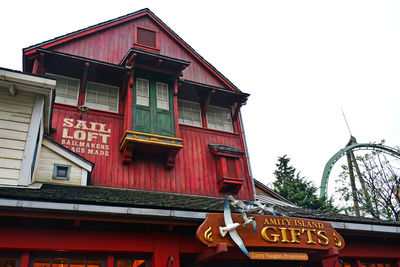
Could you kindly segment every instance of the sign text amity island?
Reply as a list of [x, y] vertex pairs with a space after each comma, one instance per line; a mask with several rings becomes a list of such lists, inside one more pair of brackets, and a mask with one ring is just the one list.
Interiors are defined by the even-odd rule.
[[[257, 229], [255, 232], [250, 224], [245, 226], [241, 225], [235, 229], [249, 251], [254, 247], [260, 248], [264, 247], [269, 248], [285, 248], [285, 251], [292, 249], [305, 252], [308, 250], [328, 250], [335, 247], [339, 250], [343, 249], [345, 244], [343, 237], [334, 229], [330, 223], [326, 222], [299, 218], [285, 217], [281, 216], [277, 217], [266, 215], [251, 215], [257, 223]], [[210, 247], [216, 246], [220, 243], [225, 243], [229, 246], [236, 246], [228, 234], [223, 238], [219, 232], [219, 227], [224, 225], [224, 215], [219, 213], [211, 213], [207, 215], [206, 219], [197, 231], [197, 237], [201, 242]], [[238, 214], [232, 214], [233, 221], [242, 224], [245, 220]]]

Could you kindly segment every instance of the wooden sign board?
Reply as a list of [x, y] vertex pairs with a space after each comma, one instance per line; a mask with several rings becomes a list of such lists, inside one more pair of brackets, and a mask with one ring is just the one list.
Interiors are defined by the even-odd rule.
[[[233, 223], [241, 223], [236, 229], [239, 236], [249, 251], [251, 247], [295, 248], [297, 249], [328, 250], [335, 247], [339, 250], [344, 249], [345, 243], [343, 237], [334, 229], [330, 223], [326, 222], [300, 218], [278, 216], [277, 218], [267, 215], [251, 215], [257, 223], [257, 228], [255, 232], [251, 224], [243, 225], [244, 219], [238, 214], [232, 214]], [[229, 234], [222, 238], [219, 228], [221, 226], [225, 226], [223, 213], [211, 213], [207, 215], [206, 219], [198, 229], [196, 235], [199, 240], [204, 244], [210, 247], [217, 246], [218, 243], [225, 243], [229, 246], [236, 246]]]

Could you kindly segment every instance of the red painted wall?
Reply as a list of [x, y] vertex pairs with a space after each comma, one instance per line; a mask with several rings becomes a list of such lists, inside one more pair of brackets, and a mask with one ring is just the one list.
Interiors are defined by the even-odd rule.
[[[165, 169], [164, 159], [134, 154], [132, 163], [128, 165], [122, 164], [122, 154], [119, 150], [119, 146], [123, 133], [123, 120], [121, 115], [106, 116], [85, 114], [80, 118], [80, 113], [55, 107], [52, 127], [57, 130], [50, 135], [54, 140], [96, 164], [90, 179], [90, 184], [95, 185], [156, 191], [224, 197], [226, 193], [219, 193], [217, 185], [217, 173], [214, 156], [208, 147], [209, 143], [228, 145], [244, 150], [240, 135], [180, 125], [180, 130], [183, 141], [183, 147], [176, 157], [175, 167], [170, 170]], [[241, 159], [245, 180], [237, 196], [242, 199], [252, 199], [252, 194], [251, 184], [245, 160]]]
[[116, 26], [63, 44], [52, 49], [57, 51], [112, 63], [119, 64], [128, 51], [134, 44], [135, 27], [140, 26], [156, 30], [158, 33], [160, 54], [179, 59], [188, 61], [192, 63], [183, 72], [183, 79], [185, 79], [201, 83], [227, 88], [223, 83], [207, 70], [191, 55], [185, 50], [162, 29], [157, 25], [148, 16], [144, 16], [132, 21], [127, 22]]

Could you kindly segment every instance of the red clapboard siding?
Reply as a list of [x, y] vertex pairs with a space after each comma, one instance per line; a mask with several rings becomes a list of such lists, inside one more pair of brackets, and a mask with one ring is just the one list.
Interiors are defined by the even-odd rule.
[[[225, 193], [218, 192], [217, 185], [217, 172], [215, 164], [215, 159], [208, 146], [209, 143], [217, 143], [236, 147], [244, 151], [240, 135], [221, 132], [180, 125], [181, 136], [183, 140], [183, 147], [176, 157], [175, 167], [170, 170], [165, 169], [164, 160], [156, 157], [137, 154], [134, 153], [132, 163], [128, 165], [122, 164], [122, 154], [119, 150], [119, 144], [123, 134], [123, 120], [117, 116], [112, 117], [87, 114], [82, 115], [78, 112], [55, 108], [53, 118], [53, 127], [57, 130], [50, 135], [56, 141], [96, 164], [89, 183], [94, 185], [157, 191], [224, 197]], [[243, 199], [250, 199], [252, 194], [251, 183], [249, 177], [245, 177], [245, 181], [237, 196]], [[248, 173], [247, 164], [241, 160], [245, 175]]]
[[132, 46], [134, 42], [134, 35], [135, 27], [140, 26], [152, 29], [158, 32], [159, 47], [160, 54], [192, 62], [183, 72], [183, 79], [189, 80], [201, 83], [227, 88], [225, 84], [219, 80], [196, 59], [190, 54], [166, 32], [153, 22], [148, 16], [144, 16], [133, 21], [127, 22], [102, 31], [97, 32], [63, 44], [53, 48], [55, 50], [61, 52], [89, 58], [92, 59], [118, 64]]

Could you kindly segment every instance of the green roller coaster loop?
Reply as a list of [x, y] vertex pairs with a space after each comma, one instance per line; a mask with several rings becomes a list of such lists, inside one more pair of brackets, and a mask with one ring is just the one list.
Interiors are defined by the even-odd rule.
[[384, 152], [389, 154], [400, 159], [400, 151], [390, 147], [378, 144], [364, 143], [354, 143], [349, 145], [344, 148], [339, 150], [337, 153], [332, 156], [326, 164], [324, 169], [321, 181], [320, 193], [320, 197], [327, 196], [327, 188], [329, 176], [334, 164], [343, 156], [349, 151], [354, 150], [352, 151], [359, 150], [375, 150]]

